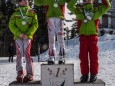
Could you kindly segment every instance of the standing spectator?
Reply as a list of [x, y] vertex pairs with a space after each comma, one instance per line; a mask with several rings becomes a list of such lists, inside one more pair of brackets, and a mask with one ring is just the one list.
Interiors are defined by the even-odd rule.
[[14, 47], [12, 43], [11, 43], [8, 48], [9, 56], [9, 60], [7, 61], [12, 62], [13, 62], [14, 53], [15, 51], [14, 52]]
[[[82, 73], [81, 79], [80, 77], [81, 82], [87, 82], [89, 78], [89, 73], [90, 75], [90, 82], [95, 82], [97, 78], [98, 70], [99, 66], [98, 61], [98, 45], [97, 47], [98, 39], [98, 27], [99, 21], [101, 16], [108, 11], [111, 5], [110, 4], [109, 0], [102, 0], [102, 2], [101, 6], [95, 7], [93, 5], [94, 0], [83, 0], [83, 5], [79, 6], [80, 5], [75, 6], [74, 5], [72, 9], [72, 7], [68, 5], [69, 10], [73, 12], [76, 15], [78, 23], [78, 28], [80, 40], [80, 50], [79, 55], [80, 61], [81, 75]], [[72, 3], [71, 1], [70, 3]]]
[[[19, 82], [25, 82], [32, 81], [33, 79], [33, 73], [34, 75], [33, 69], [33, 65], [30, 53], [31, 45], [31, 39], [33, 38], [33, 34], [34, 34], [38, 27], [38, 22], [36, 13], [31, 9], [30, 8], [28, 0], [18, 0], [18, 4], [17, 7], [18, 7], [12, 15], [9, 22], [9, 26], [10, 30], [14, 35], [14, 37], [16, 45], [16, 52], [17, 56], [16, 60], [16, 64], [17, 78], [16, 77], [18, 83]], [[24, 56], [26, 60], [26, 73], [24, 77], [24, 74], [22, 62], [22, 57]]]

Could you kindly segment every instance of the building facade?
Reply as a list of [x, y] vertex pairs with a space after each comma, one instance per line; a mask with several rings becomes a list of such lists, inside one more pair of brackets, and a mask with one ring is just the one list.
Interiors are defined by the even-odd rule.
[[[115, 19], [115, 0], [111, 0], [111, 7], [109, 11], [101, 17], [100, 22], [100, 28], [107, 29], [115, 29], [115, 23], [114, 25]], [[101, 3], [101, 0], [99, 0], [99, 3]]]

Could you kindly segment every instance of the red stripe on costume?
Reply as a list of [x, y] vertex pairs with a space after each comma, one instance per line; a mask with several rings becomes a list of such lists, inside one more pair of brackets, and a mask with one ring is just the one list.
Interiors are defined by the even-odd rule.
[[48, 11], [49, 7], [48, 5], [45, 5], [46, 13]]
[[82, 23], [82, 21], [78, 19], [77, 23], [78, 29], [78, 34], [80, 32], [80, 28]]
[[31, 45], [31, 41], [30, 41], [27, 46], [25, 50], [30, 56], [30, 51]]
[[60, 5], [61, 10], [62, 12], [63, 17], [64, 16], [65, 10], [65, 5]]
[[50, 49], [49, 49], [48, 53], [49, 57], [51, 56]]
[[48, 18], [47, 22], [48, 20], [48, 28], [50, 32], [53, 28], [54, 28], [52, 23]]
[[[27, 66], [28, 68], [27, 69], [29, 70], [26, 70], [28, 74], [33, 75], [33, 66], [32, 59], [30, 54], [30, 50], [32, 41], [30, 41], [27, 46], [24, 53], [25, 53], [25, 55], [27, 63], [31, 64]], [[30, 67], [30, 65], [31, 65], [31, 66]]]
[[106, 0], [102, 0], [102, 2], [107, 8], [108, 6], [107, 1]]
[[20, 55], [21, 57], [21, 54], [19, 50], [20, 46], [19, 47], [18, 43], [16, 43], [16, 51], [17, 59]]
[[55, 56], [55, 50], [49, 48], [48, 53], [50, 58], [50, 56]]
[[98, 19], [94, 21], [96, 28], [96, 32], [98, 32], [98, 31], [99, 19]]

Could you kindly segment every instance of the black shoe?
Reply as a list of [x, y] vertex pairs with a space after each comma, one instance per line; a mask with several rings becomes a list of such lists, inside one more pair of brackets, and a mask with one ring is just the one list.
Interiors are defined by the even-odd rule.
[[88, 75], [82, 75], [80, 79], [80, 82], [83, 83], [87, 82], [88, 80]]
[[60, 58], [58, 62], [58, 64], [65, 64], [65, 58]]
[[90, 77], [90, 81], [88, 82], [92, 83], [96, 81], [97, 80], [97, 76], [96, 75], [92, 75], [91, 73]]
[[17, 80], [18, 83], [22, 83], [23, 81], [23, 76], [17, 76], [16, 80]]
[[48, 61], [48, 64], [51, 65], [55, 64], [55, 62], [53, 61]]
[[33, 76], [31, 75], [26, 75], [23, 79], [23, 83], [26, 83], [30, 81], [33, 81]]
[[50, 57], [48, 60], [48, 64], [51, 65], [55, 64], [55, 61], [54, 57]]

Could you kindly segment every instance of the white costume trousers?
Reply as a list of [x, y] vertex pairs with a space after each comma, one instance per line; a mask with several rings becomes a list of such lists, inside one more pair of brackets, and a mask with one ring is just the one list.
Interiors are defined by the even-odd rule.
[[55, 18], [50, 18], [47, 20], [48, 24], [48, 29], [49, 43], [49, 57], [54, 56], [55, 58], [56, 54], [56, 50], [55, 45], [56, 38], [57, 36], [57, 40], [59, 44], [60, 49], [59, 52], [59, 56], [64, 56], [65, 54], [65, 45], [63, 35], [63, 27], [62, 29], [63, 25], [62, 20], [61, 18], [57, 18], [53, 17]]
[[27, 75], [33, 75], [33, 66], [32, 59], [30, 53], [31, 43], [31, 39], [27, 39], [23, 40], [22, 39], [18, 39], [14, 42], [16, 42], [16, 52], [17, 56], [16, 61], [16, 69], [19, 76], [20, 74], [19, 75], [20, 71], [23, 71], [22, 58], [24, 56], [26, 60], [26, 69]]

